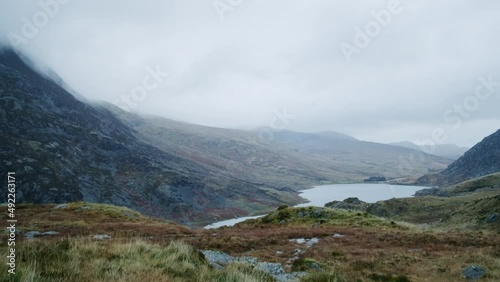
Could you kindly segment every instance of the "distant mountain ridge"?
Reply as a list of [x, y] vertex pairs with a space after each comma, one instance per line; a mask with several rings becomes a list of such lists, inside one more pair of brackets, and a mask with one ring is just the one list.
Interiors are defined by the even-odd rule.
[[[110, 109], [128, 125], [139, 133], [139, 138], [152, 145], [174, 154], [179, 154], [208, 168], [216, 166], [234, 177], [253, 183], [265, 183], [270, 187], [277, 189], [289, 188], [298, 190], [325, 182], [362, 182], [366, 177], [383, 175], [388, 178], [396, 178], [401, 176], [399, 171], [400, 157], [408, 156], [413, 150], [377, 143], [361, 141], [347, 135], [335, 132], [307, 133], [288, 131], [274, 132], [272, 140], [259, 138], [259, 131], [245, 131], [201, 126], [179, 122], [157, 117], [142, 117], [122, 111], [111, 105], [107, 105]], [[416, 165], [409, 173], [414, 176], [421, 175], [430, 169], [444, 169], [451, 161], [431, 155], [427, 155], [426, 162]]]
[[[398, 146], [408, 148], [425, 152], [430, 153], [434, 155], [455, 160], [461, 157], [469, 148], [465, 147], [461, 147], [454, 144], [436, 144], [431, 147], [427, 146], [420, 146], [411, 142], [407, 141], [403, 141], [401, 142], [397, 142], [389, 143], [389, 145]], [[428, 151], [431, 150], [431, 152]]]
[[418, 183], [423, 184], [444, 185], [448, 185], [457, 183], [490, 174], [495, 173], [500, 171], [500, 129], [494, 133], [486, 137], [480, 142], [474, 146], [461, 157], [450, 165], [440, 173], [427, 175], [419, 178]]

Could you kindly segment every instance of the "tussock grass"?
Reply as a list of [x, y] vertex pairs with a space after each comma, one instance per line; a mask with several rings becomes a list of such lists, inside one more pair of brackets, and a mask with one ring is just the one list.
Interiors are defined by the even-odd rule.
[[138, 239], [123, 242], [117, 241], [105, 242], [79, 238], [52, 241], [41, 240], [23, 241], [17, 249], [16, 275], [7, 274], [7, 264], [0, 264], [0, 281], [7, 281], [117, 281], [219, 281], [224, 282], [228, 281], [240, 282], [275, 281], [272, 277], [247, 265], [230, 265], [223, 270], [216, 270], [208, 264], [201, 253], [189, 245], [178, 241], [173, 241], [165, 246], [154, 244]]
[[301, 282], [343, 282], [345, 281], [341, 275], [336, 271], [333, 269], [327, 272], [314, 272], [300, 279]]

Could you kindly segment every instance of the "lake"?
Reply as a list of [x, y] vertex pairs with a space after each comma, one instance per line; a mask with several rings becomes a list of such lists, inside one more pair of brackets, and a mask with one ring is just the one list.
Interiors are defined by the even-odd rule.
[[[401, 198], [413, 196], [416, 191], [426, 188], [421, 186], [415, 186], [380, 184], [339, 184], [315, 186], [313, 188], [301, 191], [300, 196], [309, 201], [308, 203], [300, 204], [295, 207], [314, 206], [322, 207], [327, 203], [331, 201], [337, 200], [341, 201], [350, 197], [356, 197], [365, 202], [372, 203], [393, 198]], [[253, 219], [261, 217], [266, 215], [244, 217], [225, 220], [213, 223], [204, 227], [206, 229], [217, 228], [223, 226], [230, 226], [248, 219]]]

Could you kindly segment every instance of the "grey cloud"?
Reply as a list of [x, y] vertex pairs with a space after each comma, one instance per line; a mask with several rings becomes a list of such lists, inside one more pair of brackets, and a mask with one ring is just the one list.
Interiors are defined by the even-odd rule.
[[[73, 88], [86, 98], [112, 101], [127, 94], [144, 79], [145, 67], [158, 65], [173, 75], [150, 93], [146, 99], [138, 104], [136, 111], [213, 126], [248, 128], [267, 126], [274, 109], [285, 107], [297, 117], [290, 122], [288, 129], [306, 131], [336, 130], [365, 139], [383, 142], [425, 139], [435, 127], [448, 128], [450, 142], [470, 146], [498, 128], [500, 115], [497, 109], [500, 101], [500, 88], [465, 119], [459, 130], [453, 130], [443, 118], [445, 112], [474, 94], [478, 76], [491, 74], [500, 82], [500, 38], [500, 2], [491, 0], [478, 2], [464, 1], [418, 1], [400, 0], [403, 12], [392, 16], [391, 23], [348, 63], [339, 47], [342, 42], [353, 44], [354, 28], [362, 28], [373, 19], [372, 12], [385, 9], [390, 1], [304, 0], [285, 1], [243, 0], [220, 20], [212, 1], [198, 0], [99, 1], [95, 0], [83, 1], [72, 0], [61, 6], [58, 12], [34, 38], [19, 48], [37, 62], [53, 69]], [[9, 32], [20, 33], [23, 24], [22, 17], [30, 18], [41, 8], [38, 1], [2, 1], [0, 5], [0, 40], [5, 46]]]

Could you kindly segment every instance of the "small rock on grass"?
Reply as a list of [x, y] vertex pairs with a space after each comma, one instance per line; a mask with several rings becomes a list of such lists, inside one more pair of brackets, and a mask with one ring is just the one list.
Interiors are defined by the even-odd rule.
[[257, 269], [270, 274], [274, 276], [278, 275], [282, 275], [286, 273], [285, 272], [281, 264], [279, 263], [261, 262], [257, 264], [256, 269]]
[[487, 224], [488, 223], [492, 223], [498, 221], [500, 218], [500, 216], [497, 214], [489, 214], [486, 219]]
[[51, 236], [60, 234], [59, 232], [53, 231], [40, 232], [38, 231], [29, 231], [24, 234], [25, 238], [32, 239], [30, 238], [45, 236]]
[[113, 238], [109, 235], [105, 234], [97, 234], [93, 236], [93, 239], [98, 240], [109, 239]]
[[57, 235], [61, 233], [54, 231], [45, 231], [47, 232], [43, 232], [42, 235], [42, 236], [46, 236]]
[[37, 231], [29, 231], [24, 234], [25, 238], [33, 238], [37, 236], [40, 236], [41, 234], [41, 232]]
[[231, 262], [235, 261], [235, 257], [229, 255], [223, 252], [217, 251], [205, 250], [201, 252], [204, 254], [204, 255], [209, 264], [217, 268], [221, 268], [225, 265]]
[[468, 279], [466, 280], [472, 281], [480, 279], [481, 277], [485, 275], [486, 272], [482, 267], [478, 266], [472, 265], [468, 267], [463, 271], [464, 276]]

